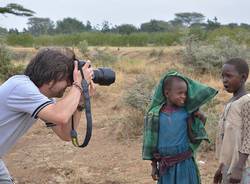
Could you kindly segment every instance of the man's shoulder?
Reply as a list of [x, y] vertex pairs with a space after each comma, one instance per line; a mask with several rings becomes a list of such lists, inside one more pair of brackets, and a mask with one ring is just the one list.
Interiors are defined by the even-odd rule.
[[28, 76], [24, 75], [15, 75], [11, 77], [5, 82], [14, 83], [33, 83]]
[[39, 92], [39, 90], [35, 84], [30, 80], [28, 76], [22, 75], [15, 75], [10, 78], [5, 82], [1, 85], [0, 93], [5, 93], [9, 94], [16, 93], [14, 94], [26, 93], [30, 94]]

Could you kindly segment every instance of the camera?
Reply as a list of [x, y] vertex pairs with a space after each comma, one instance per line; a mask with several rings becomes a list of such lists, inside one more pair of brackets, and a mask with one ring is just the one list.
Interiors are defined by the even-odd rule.
[[[115, 82], [115, 72], [110, 68], [104, 67], [102, 68], [98, 68], [94, 70], [93, 69], [94, 74], [93, 78], [93, 82], [98, 84], [101, 85], [107, 86]], [[84, 66], [86, 62], [82, 60], [79, 60], [78, 63], [78, 69], [80, 69]]]

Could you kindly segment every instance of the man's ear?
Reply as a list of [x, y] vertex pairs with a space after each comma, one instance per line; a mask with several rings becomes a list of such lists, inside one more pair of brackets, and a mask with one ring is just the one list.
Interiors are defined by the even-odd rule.
[[51, 89], [54, 85], [56, 83], [55, 80], [53, 80], [47, 83], [49, 89]]

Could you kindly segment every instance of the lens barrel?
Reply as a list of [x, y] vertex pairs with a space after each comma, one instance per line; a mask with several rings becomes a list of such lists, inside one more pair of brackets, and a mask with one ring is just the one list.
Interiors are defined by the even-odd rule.
[[[98, 84], [101, 85], [107, 86], [115, 82], [115, 72], [110, 68], [105, 67], [101, 68], [97, 68], [96, 70], [93, 70], [94, 73], [93, 82]], [[84, 65], [86, 62], [82, 60], [81, 60], [79, 61], [78, 62], [78, 69], [81, 69]]]

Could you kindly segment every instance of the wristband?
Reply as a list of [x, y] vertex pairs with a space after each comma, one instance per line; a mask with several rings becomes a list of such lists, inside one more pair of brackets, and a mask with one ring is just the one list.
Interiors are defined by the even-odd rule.
[[77, 82], [73, 82], [73, 84], [72, 85], [79, 89], [81, 93], [83, 93], [83, 89], [82, 88]]

